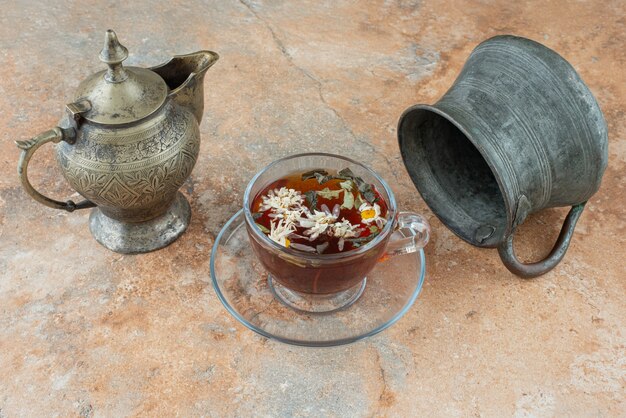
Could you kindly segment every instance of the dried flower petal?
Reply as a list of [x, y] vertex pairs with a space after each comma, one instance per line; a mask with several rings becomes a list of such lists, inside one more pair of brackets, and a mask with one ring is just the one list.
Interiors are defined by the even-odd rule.
[[267, 195], [262, 197], [262, 204], [259, 211], [264, 211], [271, 210], [275, 213], [282, 213], [287, 210], [300, 207], [304, 201], [304, 198], [301, 193], [293, 189], [289, 189], [285, 187], [278, 189], [270, 190]]
[[292, 243], [290, 246], [291, 248], [302, 251], [307, 252], [316, 252], [318, 251], [314, 248], [313, 247], [302, 244], [296, 243]]
[[322, 254], [329, 246], [329, 242], [327, 241], [323, 243], [316, 246], [316, 251], [320, 254]]
[[269, 232], [268, 237], [272, 240], [285, 247], [289, 247], [290, 245], [288, 238], [296, 229], [295, 225], [288, 223], [281, 219], [279, 222], [271, 221], [271, 230], [267, 232]]
[[322, 205], [323, 211], [318, 211], [316, 210], [311, 213], [306, 214], [307, 218], [300, 219], [299, 226], [307, 229], [304, 232], [305, 235], [309, 235], [309, 240], [313, 241], [318, 238], [321, 234], [325, 233], [328, 228], [336, 221], [337, 217], [330, 213], [326, 205]]
[[355, 237], [359, 236], [362, 230], [359, 227], [359, 225], [352, 225], [347, 219], [342, 219], [342, 221], [334, 223], [331, 227], [330, 234], [335, 237], [348, 238]]

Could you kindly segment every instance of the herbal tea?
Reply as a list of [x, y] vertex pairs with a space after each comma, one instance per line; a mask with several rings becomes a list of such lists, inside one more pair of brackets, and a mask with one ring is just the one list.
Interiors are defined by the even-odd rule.
[[349, 251], [366, 244], [376, 237], [387, 222], [387, 204], [373, 185], [354, 175], [349, 168], [336, 172], [320, 169], [290, 175], [274, 181], [260, 192], [254, 199], [251, 208], [257, 227], [272, 240], [285, 247], [311, 254], [334, 254]]

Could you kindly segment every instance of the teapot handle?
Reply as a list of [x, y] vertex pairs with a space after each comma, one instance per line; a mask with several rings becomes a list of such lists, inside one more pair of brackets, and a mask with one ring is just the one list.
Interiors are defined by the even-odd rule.
[[77, 209], [89, 208], [97, 206], [92, 201], [85, 200], [75, 204], [71, 199], [65, 202], [61, 202], [47, 197], [36, 191], [29, 181], [27, 174], [28, 164], [32, 156], [37, 149], [44, 144], [50, 142], [57, 143], [63, 140], [69, 141], [75, 137], [75, 132], [74, 128], [64, 129], [56, 127], [28, 140], [20, 141], [15, 141], [16, 145], [22, 150], [18, 164], [17, 172], [23, 187], [30, 196], [35, 200], [51, 208], [64, 210], [71, 212]]
[[504, 242], [499, 245], [498, 250], [501, 259], [506, 267], [513, 273], [523, 278], [533, 278], [545, 274], [556, 266], [563, 258], [568, 248], [577, 222], [580, 217], [585, 206], [586, 201], [571, 208], [565, 220], [558, 238], [549, 255], [543, 260], [533, 263], [522, 263], [516, 256], [513, 247], [513, 239], [514, 231], [508, 236]]

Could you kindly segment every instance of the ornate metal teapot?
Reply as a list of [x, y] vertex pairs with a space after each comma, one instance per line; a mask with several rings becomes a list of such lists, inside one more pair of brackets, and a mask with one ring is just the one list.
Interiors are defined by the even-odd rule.
[[[203, 81], [206, 71], [218, 60], [218, 54], [207, 50], [175, 57], [166, 63], [152, 68], [125, 67], [121, 64], [128, 56], [128, 50], [119, 43], [116, 34], [108, 29], [100, 58], [109, 68], [94, 74], [80, 84], [73, 103], [66, 105], [66, 113], [58, 126], [29, 140], [15, 142], [22, 151], [18, 165], [18, 173], [24, 189], [36, 200], [49, 207], [71, 212], [78, 209], [95, 207], [90, 216], [90, 230], [98, 242], [114, 251], [124, 253], [140, 253], [159, 249], [171, 243], [184, 232], [189, 223], [191, 213], [189, 203], [178, 190], [190, 174], [198, 157], [200, 141], [199, 125], [203, 112]], [[87, 200], [77, 203], [56, 201], [41, 194], [32, 187], [27, 176], [28, 163], [34, 152], [42, 145], [49, 142], [57, 143], [56, 155], [64, 176], [73, 188]]]

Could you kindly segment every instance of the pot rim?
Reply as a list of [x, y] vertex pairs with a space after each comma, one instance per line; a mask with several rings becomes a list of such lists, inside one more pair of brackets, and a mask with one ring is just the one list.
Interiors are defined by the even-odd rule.
[[[397, 128], [399, 147], [404, 161], [403, 144], [406, 139], [402, 127], [407, 118], [414, 112], [423, 111], [431, 112], [444, 118], [459, 130], [476, 149], [484, 160], [493, 174], [504, 202], [507, 222], [506, 226], [499, 239], [494, 244], [486, 245], [482, 245], [469, 237], [461, 234], [449, 226], [435, 210], [430, 210], [454, 233], [465, 241], [473, 245], [484, 247], [496, 247], [508, 237], [513, 231], [513, 225], [515, 217], [514, 211], [515, 197], [504, 188], [501, 177], [492, 160], [484, 148], [478, 143], [464, 126], [457, 122], [453, 116], [433, 105], [423, 104], [416, 104], [406, 109], [402, 114], [399, 120]], [[415, 186], [424, 201], [426, 201], [419, 187]]]

